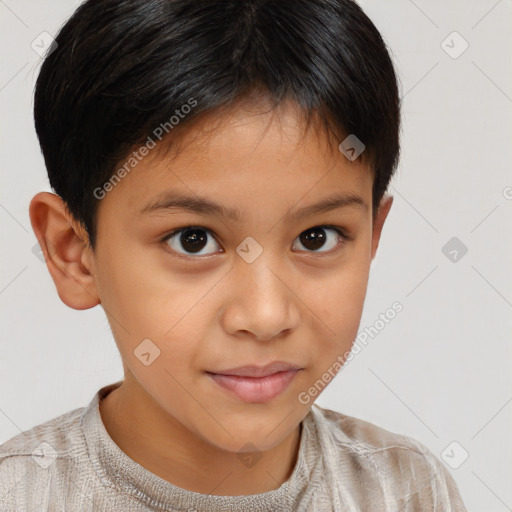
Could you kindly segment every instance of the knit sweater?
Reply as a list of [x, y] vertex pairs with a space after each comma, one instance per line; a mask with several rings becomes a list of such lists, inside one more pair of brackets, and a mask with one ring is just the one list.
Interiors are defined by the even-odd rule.
[[0, 511], [5, 512], [103, 512], [128, 511], [233, 512], [237, 511], [254, 512], [284, 511], [317, 512], [411, 512], [415, 511], [466, 512], [456, 484], [446, 467], [424, 445], [409, 437], [390, 432], [368, 422], [314, 405], [302, 422], [298, 456], [291, 477], [276, 489], [258, 494], [234, 496], [206, 495], [178, 487], [154, 474], [133, 460], [116, 445], [103, 424], [99, 409], [99, 402], [122, 382], [118, 382], [101, 388], [86, 407], [76, 409], [39, 425], [12, 438], [0, 446]]

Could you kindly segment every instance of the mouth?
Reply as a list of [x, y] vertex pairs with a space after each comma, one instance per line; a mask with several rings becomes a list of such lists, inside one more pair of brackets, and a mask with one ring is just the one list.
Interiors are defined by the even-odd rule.
[[298, 373], [305, 368], [293, 364], [282, 362], [275, 362], [265, 366], [256, 366], [252, 365], [212, 372], [208, 371], [206, 373], [216, 384], [229, 393], [236, 396], [241, 400], [245, 402], [256, 403], [261, 403], [268, 402], [282, 393], [287, 388]]

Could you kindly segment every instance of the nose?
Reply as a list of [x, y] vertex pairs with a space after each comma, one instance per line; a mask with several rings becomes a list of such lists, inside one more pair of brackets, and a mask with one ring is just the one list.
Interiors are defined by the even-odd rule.
[[297, 296], [298, 290], [294, 289], [298, 283], [290, 283], [291, 278], [289, 273], [270, 267], [268, 261], [261, 258], [250, 264], [244, 261], [238, 262], [229, 277], [230, 294], [226, 296], [226, 303], [223, 309], [222, 320], [224, 330], [229, 334], [240, 337], [246, 337], [251, 336], [257, 340], [268, 341], [290, 333], [296, 329], [300, 319], [299, 300]]

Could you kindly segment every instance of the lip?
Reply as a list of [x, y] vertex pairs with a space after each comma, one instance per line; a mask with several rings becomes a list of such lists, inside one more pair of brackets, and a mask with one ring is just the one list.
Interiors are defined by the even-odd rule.
[[249, 365], [233, 368], [216, 371], [206, 372], [220, 375], [224, 375], [246, 377], [264, 377], [269, 376], [278, 372], [303, 369], [301, 366], [283, 361], [275, 361], [268, 364], [260, 366], [256, 365]]
[[303, 368], [289, 363], [281, 362], [276, 362], [263, 366], [257, 366], [251, 365], [214, 372], [206, 372], [207, 375], [218, 385], [231, 394], [235, 395], [241, 400], [245, 402], [256, 403], [261, 403], [268, 402], [282, 393], [290, 384], [294, 378]]

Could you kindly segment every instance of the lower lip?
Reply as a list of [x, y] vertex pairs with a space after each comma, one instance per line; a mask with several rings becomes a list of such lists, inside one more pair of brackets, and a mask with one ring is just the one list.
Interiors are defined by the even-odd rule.
[[233, 393], [244, 402], [263, 403], [271, 400], [283, 392], [289, 385], [299, 370], [289, 370], [276, 373], [265, 377], [255, 378], [207, 373], [219, 386]]

